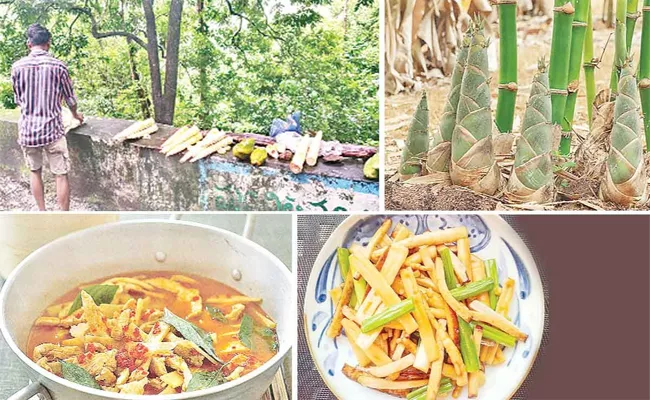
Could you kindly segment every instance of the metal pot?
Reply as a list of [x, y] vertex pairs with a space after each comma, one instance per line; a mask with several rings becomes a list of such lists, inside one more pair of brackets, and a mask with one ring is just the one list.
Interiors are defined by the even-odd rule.
[[[161, 399], [259, 399], [270, 385], [284, 357], [288, 354], [294, 340], [296, 319], [293, 304], [293, 280], [287, 267], [268, 251], [250, 240], [224, 230], [193, 223], [174, 221], [133, 221], [108, 224], [77, 232], [58, 239], [40, 248], [24, 259], [8, 278], [0, 294], [0, 330], [11, 349], [24, 363], [34, 383], [13, 396], [10, 400], [22, 400], [38, 393], [55, 400], [156, 398]], [[61, 378], [37, 366], [24, 352], [33, 322], [46, 307], [67, 291], [80, 284], [116, 274], [152, 270], [192, 273], [214, 279], [229, 285], [246, 295], [264, 298], [263, 308], [278, 322], [279, 353], [261, 367], [239, 379], [216, 387], [199, 391], [172, 395], [152, 396], [133, 396], [111, 393], [85, 387]]]

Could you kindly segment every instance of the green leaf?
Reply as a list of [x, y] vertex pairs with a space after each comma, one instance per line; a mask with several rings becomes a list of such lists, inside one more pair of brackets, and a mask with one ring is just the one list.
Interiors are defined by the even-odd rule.
[[191, 379], [187, 387], [186, 391], [188, 392], [200, 390], [205, 389], [216, 386], [221, 384], [226, 383], [226, 379], [220, 371], [215, 371], [211, 372], [197, 372], [193, 374]]
[[238, 336], [241, 341], [244, 345], [250, 349], [252, 349], [252, 344], [253, 322], [252, 318], [248, 315], [244, 315], [242, 319]]
[[208, 305], [205, 306], [207, 307], [205, 307], [209, 314], [211, 318], [211, 319], [224, 323], [228, 322], [227, 321], [224, 314], [219, 308]]
[[163, 318], [160, 320], [172, 326], [186, 339], [194, 343], [195, 344], [208, 355], [208, 359], [214, 364], [220, 363], [221, 364], [225, 364], [217, 355], [214, 350], [212, 339], [205, 331], [188, 321], [177, 316], [166, 308], [165, 309]]
[[63, 361], [60, 361], [62, 372], [63, 378], [72, 382], [88, 387], [96, 389], [102, 390], [100, 386], [92, 376], [83, 368], [81, 366]]
[[275, 337], [276, 333], [275, 330], [274, 330], [270, 328], [264, 328], [259, 330], [260, 335], [267, 338], [272, 337], [270, 338]]
[[[104, 304], [110, 304], [113, 300], [116, 293], [120, 286], [114, 285], [95, 285], [83, 289], [82, 291], [84, 291], [89, 294], [97, 305]], [[81, 297], [81, 291], [76, 297], [71, 306], [69, 310], [68, 315], [70, 315], [77, 310], [81, 308], [82, 304]]]

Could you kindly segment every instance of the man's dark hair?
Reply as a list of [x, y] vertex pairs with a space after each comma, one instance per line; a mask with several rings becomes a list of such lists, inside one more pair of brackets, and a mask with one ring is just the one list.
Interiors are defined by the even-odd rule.
[[28, 40], [31, 45], [37, 46], [45, 44], [49, 42], [51, 38], [51, 34], [46, 28], [39, 24], [36, 23], [29, 26], [27, 30], [27, 36]]

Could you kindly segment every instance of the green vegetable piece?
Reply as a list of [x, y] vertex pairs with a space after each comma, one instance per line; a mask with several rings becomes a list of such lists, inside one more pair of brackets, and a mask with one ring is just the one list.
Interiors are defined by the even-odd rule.
[[372, 316], [366, 319], [362, 322], [361, 330], [364, 334], [373, 331], [414, 310], [413, 300], [411, 298], [404, 300], [399, 303], [387, 308], [383, 311]]
[[163, 317], [161, 320], [175, 328], [184, 338], [194, 343], [202, 350], [206, 353], [208, 359], [214, 364], [225, 364], [215, 353], [212, 339], [205, 331], [188, 321], [177, 316], [166, 308], [165, 308]]
[[494, 310], [496, 310], [497, 301], [497, 297], [495, 291], [495, 289], [499, 287], [498, 277], [498, 273], [497, 269], [496, 260], [490, 259], [485, 262], [486, 268], [486, 272], [489, 279], [492, 279], [493, 283], [493, 287], [489, 290], [488, 295], [489, 293], [490, 307]]
[[63, 378], [69, 381], [88, 387], [95, 389], [102, 390], [100, 386], [92, 376], [83, 368], [81, 366], [63, 361], [60, 361]]
[[265, 149], [264, 148], [256, 147], [252, 152], [250, 156], [250, 160], [251, 164], [256, 166], [260, 166], [264, 164], [267, 158], [267, 153]]
[[[110, 304], [113, 300], [119, 286], [115, 285], [95, 285], [82, 289], [92, 297], [94, 301], [97, 305], [104, 304]], [[75, 298], [67, 314], [70, 315], [82, 307], [81, 294], [79, 293]]]
[[244, 345], [250, 349], [252, 349], [253, 319], [248, 315], [244, 315], [242, 319], [238, 336], [240, 340]]
[[219, 308], [208, 305], [206, 305], [206, 312], [207, 310], [209, 314], [211, 318], [211, 319], [224, 323], [228, 322], [227, 321], [224, 314]]
[[447, 248], [445, 248], [440, 251], [440, 255], [442, 258], [445, 275], [445, 281], [449, 290], [451, 290], [457, 287], [453, 265], [451, 258], [450, 250]]
[[[407, 394], [407, 400], [426, 400], [426, 393], [429, 386], [424, 386], [417, 389]], [[450, 379], [446, 377], [442, 377], [440, 381], [439, 389], [437, 394], [444, 394], [449, 392], [453, 389], [453, 385]]]
[[[345, 248], [337, 248], [337, 257], [341, 272], [341, 277], [344, 282], [350, 270], [349, 258], [350, 254], [349, 250]], [[353, 309], [356, 307], [357, 301], [356, 291], [353, 291], [350, 300], [349, 304]]]
[[472, 326], [466, 322], [462, 318], [458, 318], [460, 342], [460, 348], [463, 360], [466, 366], [467, 372], [475, 372], [479, 370], [479, 361], [476, 346], [472, 337], [473, 330]]
[[219, 385], [228, 382], [220, 371], [214, 371], [212, 372], [197, 372], [193, 373], [192, 377], [187, 387], [187, 392], [195, 391], [205, 389]]
[[350, 269], [350, 265], [349, 261], [350, 251], [346, 248], [337, 248], [337, 257], [338, 261], [341, 271], [341, 275], [343, 282], [347, 276]]
[[480, 294], [488, 291], [492, 289], [494, 285], [494, 283], [492, 279], [487, 278], [482, 280], [468, 283], [464, 286], [460, 286], [450, 290], [451, 294], [456, 300], [461, 301], [471, 297], [474, 297]]
[[237, 158], [241, 160], [245, 160], [249, 158], [255, 147], [255, 143], [254, 139], [244, 139], [233, 147], [233, 155]]
[[379, 176], [379, 157], [378, 153], [376, 153], [366, 161], [364, 165], [363, 170], [364, 176], [368, 179], [374, 180], [378, 180]]
[[494, 327], [481, 322], [475, 322], [473, 321], [469, 324], [474, 328], [477, 324], [483, 328], [483, 337], [490, 340], [507, 347], [514, 347], [516, 342], [516, 338]]

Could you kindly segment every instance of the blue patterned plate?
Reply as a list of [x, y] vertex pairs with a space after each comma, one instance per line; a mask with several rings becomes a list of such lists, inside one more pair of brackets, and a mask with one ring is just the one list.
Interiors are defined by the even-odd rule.
[[[333, 340], [327, 337], [325, 333], [335, 308], [328, 291], [342, 282], [336, 255], [336, 247], [348, 247], [355, 242], [365, 245], [385, 218], [391, 218], [394, 224], [402, 223], [417, 234], [430, 230], [435, 230], [464, 225], [469, 229], [471, 251], [483, 259], [496, 258], [501, 285], [508, 276], [516, 280], [515, 293], [510, 309], [510, 316], [515, 324], [530, 336], [527, 341], [505, 350], [506, 362], [498, 366], [487, 366], [486, 371], [486, 383], [479, 391], [479, 397], [484, 400], [490, 399], [501, 400], [512, 397], [527, 376], [540, 347], [544, 322], [544, 297], [540, 276], [530, 252], [514, 230], [501, 217], [490, 215], [430, 215], [354, 216], [349, 217], [335, 230], [322, 249], [311, 272], [305, 296], [304, 317], [307, 339], [314, 362], [325, 382], [333, 393], [340, 399], [366, 399], [389, 400], [395, 397], [367, 388], [345, 377], [340, 371], [345, 363], [356, 365], [356, 361], [347, 339], [341, 336]], [[463, 391], [462, 399], [466, 398], [467, 391]]]

